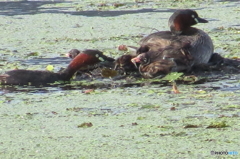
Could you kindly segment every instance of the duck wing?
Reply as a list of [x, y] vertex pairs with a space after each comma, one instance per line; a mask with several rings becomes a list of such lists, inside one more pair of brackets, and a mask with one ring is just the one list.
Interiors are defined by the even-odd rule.
[[150, 51], [161, 51], [161, 50], [166, 48], [170, 46], [174, 48], [183, 48], [186, 43], [190, 43], [190, 40], [187, 40], [186, 36], [183, 37], [172, 34], [170, 31], [161, 31], [149, 35], [142, 39], [139, 44], [140, 44], [140, 46], [137, 51], [138, 54]]
[[166, 59], [162, 59], [151, 63], [148, 65], [140, 65], [139, 70], [139, 71], [144, 78], [151, 78], [162, 75], [166, 75], [167, 73], [171, 72], [172, 68], [175, 67], [175, 62], [171, 60]]
[[158, 51], [150, 51], [146, 53], [142, 53], [144, 54], [144, 59], [141, 64], [139, 68], [139, 72], [146, 78], [151, 78], [162, 74], [166, 74], [170, 72], [172, 72], [189, 71], [193, 65], [194, 61], [192, 57], [187, 49], [188, 45], [184, 46], [186, 47], [175, 49], [177, 48], [170, 47], [170, 46], [165, 48]]

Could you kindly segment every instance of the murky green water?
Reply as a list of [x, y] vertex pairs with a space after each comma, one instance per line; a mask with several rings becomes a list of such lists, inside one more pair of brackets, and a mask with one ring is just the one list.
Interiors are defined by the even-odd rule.
[[[150, 84], [146, 81], [139, 85], [128, 87], [118, 87], [131, 82], [123, 80], [115, 81], [108, 79], [90, 82], [82, 81], [65, 86], [36, 88], [32, 87], [20, 87], [7, 88], [3, 87], [0, 91], [0, 140], [0, 158], [152, 158], [215, 158], [219, 157], [234, 158], [239, 158], [239, 155], [217, 156], [211, 155], [210, 151], [236, 151], [240, 153], [239, 133], [240, 129], [239, 75], [231, 74], [223, 78], [219, 75], [214, 77], [223, 80], [192, 85], [178, 84], [179, 94], [174, 94], [170, 83], [164, 86], [157, 84]], [[69, 59], [65, 58], [65, 53], [73, 48], [83, 49], [88, 48], [94, 48], [105, 51], [108, 56], [117, 57], [124, 54], [116, 50], [117, 45], [124, 44], [136, 46], [142, 35], [147, 35], [157, 30], [168, 30], [167, 22], [174, 9], [183, 8], [189, 8], [196, 9], [200, 16], [210, 21], [206, 24], [199, 24], [195, 26], [208, 32], [214, 42], [216, 52], [227, 57], [240, 57], [240, 44], [239, 40], [240, 30], [239, 22], [240, 12], [238, 1], [192, 1], [188, 0], [174, 1], [144, 1], [122, 0], [117, 3], [111, 0], [101, 1], [88, 0], [83, 2], [67, 1], [0, 1], [0, 40], [0, 51], [1, 55], [0, 68], [1, 73], [15, 68], [44, 70], [48, 64], [54, 65], [55, 71], [67, 66]], [[93, 88], [94, 92], [87, 94], [83, 93], [84, 90]], [[82, 126], [83, 123], [93, 123], [88, 126]], [[206, 128], [215, 125], [220, 125], [213, 128]]]

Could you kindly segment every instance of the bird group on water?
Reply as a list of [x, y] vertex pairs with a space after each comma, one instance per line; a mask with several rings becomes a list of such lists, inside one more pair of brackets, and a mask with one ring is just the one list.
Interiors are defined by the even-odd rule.
[[144, 78], [153, 78], [158, 76], [165, 75], [171, 72], [188, 72], [192, 70], [192, 68], [213, 63], [221, 63], [224, 59], [218, 53], [213, 53], [214, 49], [213, 43], [209, 35], [202, 30], [192, 27], [198, 23], [208, 23], [208, 21], [202, 18], [200, 18], [196, 11], [189, 9], [185, 9], [181, 10], [176, 10], [170, 17], [168, 22], [170, 30], [168, 31], [158, 31], [147, 36], [140, 40], [139, 45], [134, 53], [135, 54], [129, 54], [123, 55], [115, 59], [104, 55], [101, 51], [88, 49], [83, 51], [80, 51], [76, 49], [73, 49], [67, 54], [72, 60], [68, 66], [63, 70], [57, 73], [47, 71], [29, 70], [23, 70], [21, 69], [8, 71], [0, 76], [0, 80], [1, 84], [16, 85], [38, 85], [52, 83], [59, 81], [70, 81], [74, 74], [79, 70], [92, 69], [98, 67], [98, 64], [102, 64], [106, 67], [116, 70], [120, 73], [137, 72]]

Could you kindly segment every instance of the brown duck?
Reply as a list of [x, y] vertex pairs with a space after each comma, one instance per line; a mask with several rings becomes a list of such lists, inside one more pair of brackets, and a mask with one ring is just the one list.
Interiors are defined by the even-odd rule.
[[147, 51], [149, 52], [139, 54], [139, 55], [131, 60], [133, 64], [137, 63], [140, 63], [139, 70], [143, 77], [148, 78], [152, 78], [160, 75], [164, 75], [171, 72], [188, 71], [189, 71], [189, 69], [193, 64], [193, 59], [189, 52], [187, 50], [187, 46], [179, 49], [175, 49], [171, 47], [168, 47], [164, 49], [160, 50], [156, 52], [152, 51]]
[[60, 72], [56, 73], [51, 72], [47, 71], [33, 70], [13, 70], [9, 71], [4, 74], [0, 75], [0, 80], [1, 84], [14, 85], [44, 85], [58, 81], [69, 81], [75, 73], [77, 71], [81, 68], [89, 67], [93, 65], [95, 65], [108, 59], [108, 57], [105, 58], [105, 55], [104, 55], [98, 51], [89, 50], [85, 50], [77, 55], [70, 63], [67, 68]]
[[174, 49], [179, 49], [183, 48], [187, 44], [190, 46], [185, 50], [189, 52], [193, 59], [193, 65], [199, 65], [197, 64], [207, 63], [211, 57], [213, 53], [213, 44], [211, 39], [208, 34], [201, 30], [190, 26], [200, 23], [207, 23], [208, 21], [199, 17], [195, 11], [188, 9], [183, 10], [177, 10], [169, 19], [169, 23], [170, 31], [160, 31], [149, 35], [144, 38], [140, 41], [140, 46], [137, 51], [138, 54], [144, 53], [150, 51], [155, 53], [169, 46]]

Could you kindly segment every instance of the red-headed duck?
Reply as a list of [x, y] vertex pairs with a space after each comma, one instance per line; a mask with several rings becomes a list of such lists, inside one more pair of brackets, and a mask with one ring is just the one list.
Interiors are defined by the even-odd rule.
[[1, 84], [16, 85], [44, 85], [49, 83], [53, 83], [57, 81], [69, 81], [75, 73], [77, 71], [81, 68], [91, 66], [106, 60], [107, 58], [105, 60], [105, 55], [104, 55], [98, 51], [92, 51], [87, 50], [89, 51], [83, 51], [76, 56], [70, 63], [67, 68], [60, 72], [56, 73], [47, 71], [31, 70], [21, 70], [23, 69], [9, 71], [4, 74], [0, 75], [0, 80]]
[[193, 27], [192, 26], [198, 23], [207, 23], [208, 21], [204, 19], [199, 17], [196, 11], [189, 9], [185, 9], [181, 10], [176, 10], [173, 14], [169, 19], [169, 23], [170, 31], [161, 31], [153, 33], [147, 36], [140, 41], [140, 46], [137, 52], [139, 54], [144, 53], [149, 51], [156, 52], [170, 46], [174, 49], [179, 49], [183, 48], [186, 44], [190, 44], [187, 50], [193, 58], [193, 65], [196, 65], [204, 63], [208, 63], [213, 53], [213, 49], [214, 49], [212, 41], [208, 34], [201, 30]]

